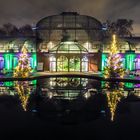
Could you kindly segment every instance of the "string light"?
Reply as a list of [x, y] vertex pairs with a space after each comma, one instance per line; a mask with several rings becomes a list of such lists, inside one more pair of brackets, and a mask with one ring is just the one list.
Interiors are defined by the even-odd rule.
[[110, 110], [111, 117], [111, 121], [114, 121], [114, 119], [118, 103], [119, 103], [123, 96], [123, 88], [124, 84], [122, 83], [111, 83], [107, 82], [106, 84], [107, 92], [106, 94], [108, 106]]
[[29, 87], [29, 82], [27, 81], [16, 81], [15, 84], [15, 88], [17, 92], [17, 93], [19, 96], [19, 98], [21, 102], [21, 104], [25, 112], [27, 109], [27, 105], [29, 97], [31, 90], [30, 85]]
[[107, 60], [107, 65], [104, 69], [104, 76], [105, 78], [118, 77], [123, 78], [125, 73], [125, 71], [122, 65], [122, 61], [121, 57], [118, 53], [118, 47], [116, 39], [116, 35], [113, 35], [112, 38], [112, 42], [110, 48], [110, 52], [109, 56]]
[[24, 44], [21, 50], [21, 53], [19, 57], [18, 65], [17, 66], [14, 70], [13, 76], [16, 77], [23, 77], [24, 78], [29, 76], [29, 74], [31, 71], [30, 63], [27, 52], [28, 52], [28, 51], [25, 45]]

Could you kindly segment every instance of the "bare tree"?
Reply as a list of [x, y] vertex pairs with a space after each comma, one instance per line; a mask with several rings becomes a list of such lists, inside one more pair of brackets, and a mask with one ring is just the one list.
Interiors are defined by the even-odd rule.
[[108, 29], [107, 30], [107, 35], [109, 36], [115, 33], [116, 34], [121, 37], [132, 37], [132, 33], [133, 29], [132, 24], [133, 26], [133, 20], [122, 19], [118, 19], [116, 22], [112, 22], [108, 21], [106, 22], [107, 24]]
[[29, 24], [25, 25], [19, 28], [20, 35], [27, 36], [33, 36], [34, 33], [33, 32], [31, 25], [27, 25]]
[[14, 25], [10, 23], [6, 23], [8, 24], [4, 24], [3, 27], [3, 31], [4, 31], [6, 36], [13, 36], [18, 35], [19, 32], [17, 27]]

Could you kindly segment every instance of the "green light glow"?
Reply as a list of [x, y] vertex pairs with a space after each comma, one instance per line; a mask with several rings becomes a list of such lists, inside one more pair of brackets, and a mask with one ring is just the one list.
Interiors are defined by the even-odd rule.
[[10, 72], [12, 70], [13, 66], [12, 67], [13, 54], [11, 54], [7, 53], [9, 54], [4, 54], [5, 64], [5, 69], [9, 70]]
[[101, 88], [105, 88], [106, 81], [105, 83], [105, 81], [101, 81]]
[[134, 88], [134, 83], [125, 83], [125, 87], [128, 88]]
[[14, 82], [10, 81], [11, 82], [4, 82], [4, 86], [9, 87], [10, 87], [14, 86]]
[[[14, 86], [14, 82], [12, 81], [6, 81], [8, 82], [4, 82], [4, 86], [7, 87], [13, 87]], [[32, 80], [30, 84], [32, 85], [36, 85], [37, 84], [37, 80]]]
[[104, 68], [106, 65], [107, 54], [102, 54], [102, 63], [101, 70], [104, 70]]
[[36, 68], [37, 64], [37, 60], [36, 53], [32, 54], [33, 61], [32, 59], [33, 62], [31, 67], [34, 69]]
[[127, 70], [131, 70], [130, 71], [135, 69], [135, 65], [134, 62], [136, 55], [134, 54], [126, 54], [125, 57], [126, 61], [125, 62], [125, 67]]
[[18, 59], [19, 58], [15, 57], [13, 59], [13, 67], [15, 68], [18, 64]]
[[38, 84], [37, 83], [37, 80], [33, 80], [30, 82], [34, 85]]

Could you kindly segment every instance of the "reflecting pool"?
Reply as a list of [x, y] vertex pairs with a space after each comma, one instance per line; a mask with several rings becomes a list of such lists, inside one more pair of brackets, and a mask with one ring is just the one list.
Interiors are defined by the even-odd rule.
[[0, 119], [7, 122], [6, 123], [2, 125], [0, 129], [5, 130], [4, 128], [9, 128], [8, 122], [11, 123], [10, 127], [12, 128], [16, 126], [16, 130], [20, 126], [25, 126], [22, 128], [30, 128], [34, 127], [38, 130], [40, 128], [46, 129], [51, 126], [55, 127], [62, 126], [72, 127], [84, 125], [92, 125], [88, 127], [99, 126], [105, 124], [100, 122], [106, 122], [112, 125], [113, 124], [120, 121], [122, 119], [126, 120], [131, 116], [134, 120], [140, 116], [139, 106], [140, 108], [140, 85], [136, 83], [127, 83], [117, 82], [111, 83], [109, 82], [99, 81], [92, 79], [84, 78], [80, 78], [70, 77], [72, 78], [64, 77], [54, 77], [50, 78], [28, 81], [1, 82], [0, 83]]

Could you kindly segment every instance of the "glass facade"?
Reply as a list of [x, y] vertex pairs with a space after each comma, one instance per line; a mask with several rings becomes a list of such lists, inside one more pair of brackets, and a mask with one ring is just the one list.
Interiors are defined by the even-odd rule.
[[[30, 58], [30, 64], [33, 70], [36, 70], [39, 63], [43, 63], [43, 70], [46, 71], [57, 72], [55, 71], [62, 72], [67, 72], [71, 71], [76, 72], [89, 72], [87, 71], [95, 72], [103, 70], [106, 65], [106, 61], [110, 51], [109, 46], [110, 39], [104, 36], [101, 22], [94, 18], [89, 16], [81, 15], [75, 12], [63, 12], [63, 13], [56, 15], [49, 16], [42, 19], [36, 24], [35, 36], [31, 37], [19, 37], [21, 36], [13, 37], [0, 37], [0, 72], [12, 72], [15, 67], [17, 66], [20, 52], [23, 45], [25, 45], [28, 50], [29, 60]], [[131, 46], [131, 39], [138, 39], [134, 37], [130, 38], [118, 38], [118, 47], [119, 45], [118, 53], [121, 55], [123, 63], [123, 67], [129, 70], [140, 70], [140, 44], [138, 40], [136, 44]]]
[[37, 65], [37, 58], [36, 51], [35, 38], [26, 38], [28, 37], [24, 38], [26, 37], [21, 38], [19, 37], [15, 38], [11, 37], [3, 37], [5, 38], [0, 38], [0, 71], [1, 73], [5, 73], [12, 72], [15, 67], [17, 66], [20, 52], [22, 47], [23, 46], [25, 45], [28, 50], [28, 54], [30, 59], [30, 64], [32, 69], [35, 70]]
[[88, 71], [88, 58], [84, 56], [83, 58], [83, 54], [86, 55], [88, 53], [86, 49], [76, 42], [61, 42], [61, 43], [50, 50], [50, 54], [54, 55], [52, 56], [50, 56], [50, 71], [59, 71], [57, 72], [62, 71]]
[[[89, 66], [94, 67], [95, 67], [96, 70], [98, 66], [97, 62], [94, 62], [95, 59], [92, 57], [95, 57], [93, 53], [98, 53], [98, 51], [101, 45], [102, 31], [102, 25], [99, 21], [92, 17], [79, 15], [78, 13], [72, 12], [64, 12], [59, 15], [50, 16], [42, 19], [37, 23], [36, 28], [38, 40], [37, 51], [40, 55], [39, 62], [41, 62], [45, 64], [45, 68], [49, 71], [73, 71], [82, 72], [89, 71]], [[46, 59], [49, 58], [49, 63], [48, 65], [46, 61], [43, 61]], [[89, 59], [93, 59], [91, 60], [89, 62]], [[88, 55], [90, 52], [90, 56]], [[89, 63], [92, 62], [91, 64]]]

